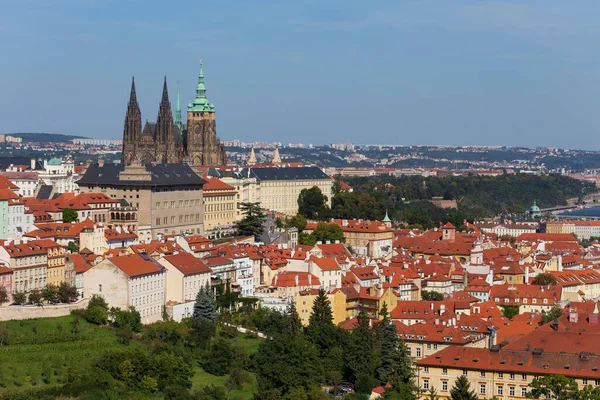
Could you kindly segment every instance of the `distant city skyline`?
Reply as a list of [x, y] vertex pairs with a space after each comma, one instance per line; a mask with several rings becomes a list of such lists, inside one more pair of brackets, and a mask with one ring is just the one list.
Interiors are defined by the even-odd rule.
[[5, 60], [0, 65], [0, 133], [29, 132], [52, 132], [96, 138], [121, 138], [131, 79], [134, 74], [143, 120], [154, 121], [161, 96], [163, 77], [167, 76], [173, 109], [179, 82], [183, 110], [195, 93], [199, 58], [203, 58], [208, 98], [215, 104], [218, 136], [224, 141], [300, 143], [318, 145], [333, 143], [384, 143], [390, 145], [483, 145], [568, 148], [600, 150], [599, 122], [600, 58], [596, 49], [600, 39], [599, 2], [588, 0], [574, 4], [557, 0], [508, 1], [382, 1], [375, 4], [355, 1], [257, 2], [228, 1], [211, 4], [191, 2], [172, 8], [162, 2], [97, 2], [90, 0], [55, 0], [42, 3], [26, 0], [5, 4], [0, 19], [0, 42]]

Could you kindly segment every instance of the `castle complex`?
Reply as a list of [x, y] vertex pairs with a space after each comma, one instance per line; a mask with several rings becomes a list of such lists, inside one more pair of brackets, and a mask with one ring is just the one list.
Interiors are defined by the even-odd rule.
[[201, 64], [196, 91], [196, 98], [188, 104], [187, 124], [182, 123], [180, 102], [178, 88], [175, 120], [173, 117], [169, 100], [166, 77], [163, 86], [163, 91], [156, 122], [146, 122], [142, 128], [141, 112], [137, 100], [134, 80], [132, 80], [131, 91], [124, 124], [122, 162], [127, 165], [137, 162], [142, 164], [155, 163], [180, 163], [186, 160], [195, 165], [226, 165], [224, 146], [216, 136], [215, 104], [209, 102], [206, 96], [206, 88], [204, 84], [204, 76]]

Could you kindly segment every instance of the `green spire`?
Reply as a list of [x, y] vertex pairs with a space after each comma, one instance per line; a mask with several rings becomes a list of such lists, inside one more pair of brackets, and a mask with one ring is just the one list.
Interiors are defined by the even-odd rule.
[[386, 209], [386, 213], [384, 219], [381, 221], [385, 223], [387, 222], [391, 222], [391, 219], [389, 218], [387, 210]]
[[176, 103], [175, 118], [175, 124], [181, 131], [182, 125], [182, 120], [180, 102], [180, 89], [179, 84], [178, 82], [177, 97]]
[[209, 102], [206, 96], [206, 88], [204, 82], [204, 75], [202, 67], [202, 60], [200, 60], [200, 69], [198, 77], [198, 83], [196, 91], [196, 97], [192, 104], [188, 106], [188, 112], [214, 112], [214, 104]]

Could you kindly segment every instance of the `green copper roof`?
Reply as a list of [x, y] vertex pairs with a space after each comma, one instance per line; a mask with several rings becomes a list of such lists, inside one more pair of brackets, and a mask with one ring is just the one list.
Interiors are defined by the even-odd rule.
[[210, 103], [206, 96], [206, 88], [204, 82], [204, 75], [202, 67], [202, 61], [200, 61], [200, 70], [198, 78], [198, 83], [196, 91], [196, 97], [191, 104], [188, 105], [188, 111], [197, 112], [214, 112], [214, 104]]
[[391, 222], [391, 220], [388, 215], [387, 211], [386, 209], [386, 213], [384, 219], [383, 218], [382, 222]]
[[180, 93], [179, 84], [178, 82], [177, 97], [176, 103], [175, 118], [175, 125], [179, 127], [180, 131], [181, 130], [182, 124], [182, 119], [180, 103]]
[[48, 165], [61, 165], [62, 163], [61, 159], [57, 158], [53, 158], [48, 161]]

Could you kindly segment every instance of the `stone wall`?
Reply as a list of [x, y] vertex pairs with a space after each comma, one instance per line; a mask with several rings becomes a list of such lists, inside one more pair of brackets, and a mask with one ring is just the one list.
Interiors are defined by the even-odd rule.
[[0, 307], [0, 321], [17, 320], [40, 318], [55, 317], [69, 315], [72, 310], [87, 308], [89, 299], [86, 298], [74, 303], [53, 305], [36, 306], [32, 305], [18, 306], [4, 306]]

